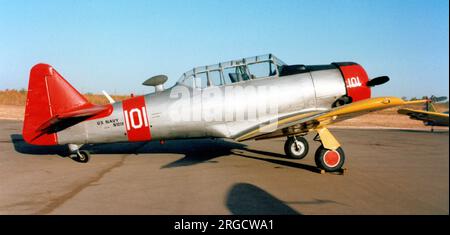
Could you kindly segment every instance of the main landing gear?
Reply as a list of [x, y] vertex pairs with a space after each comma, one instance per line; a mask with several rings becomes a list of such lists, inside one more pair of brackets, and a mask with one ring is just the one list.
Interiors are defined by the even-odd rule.
[[337, 148], [336, 150], [328, 149], [322, 145], [316, 150], [315, 157], [315, 162], [318, 168], [320, 168], [328, 172], [333, 172], [340, 171], [345, 161], [345, 155], [341, 147]]
[[[339, 143], [329, 131], [328, 129], [324, 128], [316, 128], [317, 134], [314, 140], [321, 142], [321, 146], [316, 150], [315, 155], [315, 162], [317, 167], [324, 170], [328, 172], [334, 172], [341, 171], [345, 161], [345, 156], [344, 152]], [[284, 148], [286, 155], [292, 158], [297, 159], [303, 159], [307, 155], [309, 148], [308, 144], [305, 138], [301, 136], [289, 136], [286, 141]]]
[[69, 156], [75, 161], [82, 163], [86, 163], [88, 162], [90, 158], [90, 154], [88, 151], [84, 150], [80, 150], [80, 149], [82, 145], [69, 144], [68, 146], [70, 153], [70, 155]]
[[294, 159], [303, 159], [307, 154], [309, 150], [309, 146], [307, 140], [304, 138], [300, 136], [291, 136], [287, 138], [287, 139], [284, 146], [284, 149], [287, 156]]

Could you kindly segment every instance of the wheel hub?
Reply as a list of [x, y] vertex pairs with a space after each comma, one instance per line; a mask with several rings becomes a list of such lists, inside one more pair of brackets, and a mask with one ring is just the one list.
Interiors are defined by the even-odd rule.
[[77, 153], [78, 156], [81, 161], [85, 160], [85, 158], [86, 158], [84, 154], [80, 153]]
[[325, 164], [329, 167], [334, 167], [338, 165], [340, 161], [340, 156], [338, 152], [333, 150], [328, 150], [324, 155], [323, 159]]
[[292, 145], [291, 144], [291, 149], [292, 153], [296, 155], [300, 155], [304, 152], [305, 148], [304, 144], [302, 142], [298, 141], [294, 141]]

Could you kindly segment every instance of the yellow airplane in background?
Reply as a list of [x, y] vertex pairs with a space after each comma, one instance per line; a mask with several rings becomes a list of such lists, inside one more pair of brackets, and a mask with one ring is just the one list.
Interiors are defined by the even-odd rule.
[[424, 110], [417, 110], [406, 108], [399, 109], [398, 112], [399, 114], [408, 115], [411, 119], [423, 121], [424, 125], [431, 126], [431, 131], [434, 132], [434, 126], [449, 126], [449, 111], [443, 112], [438, 112], [433, 104], [434, 103], [441, 102], [447, 99], [447, 97], [436, 97], [432, 96], [425, 104]]

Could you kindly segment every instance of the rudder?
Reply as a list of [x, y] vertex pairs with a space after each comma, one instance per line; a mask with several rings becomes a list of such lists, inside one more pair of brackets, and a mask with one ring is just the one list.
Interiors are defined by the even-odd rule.
[[92, 106], [92, 104], [73, 87], [51, 66], [47, 64], [37, 64], [31, 69], [29, 81], [27, 98], [25, 110], [24, 123], [22, 132], [24, 140], [28, 143], [36, 145], [56, 145], [58, 142], [56, 133], [43, 132], [40, 128], [46, 122], [60, 114], [72, 110]]

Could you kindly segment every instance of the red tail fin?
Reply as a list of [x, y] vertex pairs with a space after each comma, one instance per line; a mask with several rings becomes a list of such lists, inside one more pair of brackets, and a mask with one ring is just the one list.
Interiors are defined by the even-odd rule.
[[23, 131], [23, 138], [28, 143], [38, 145], [56, 145], [58, 142], [56, 133], [43, 132], [40, 127], [51, 119], [57, 117], [59, 114], [66, 113], [72, 110], [93, 106], [54, 69], [50, 65], [44, 64], [36, 64], [31, 70], [30, 74], [27, 99], [25, 113]]

